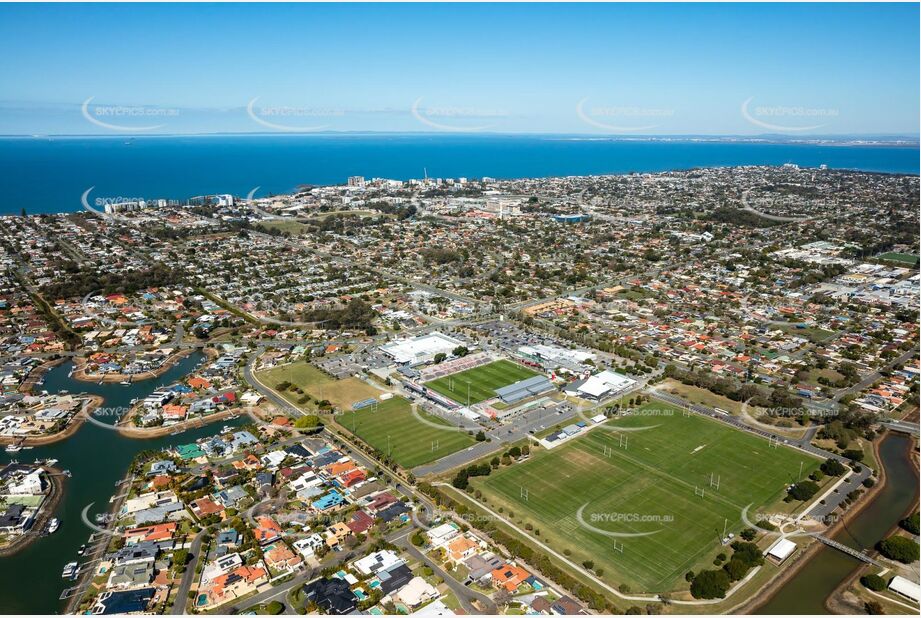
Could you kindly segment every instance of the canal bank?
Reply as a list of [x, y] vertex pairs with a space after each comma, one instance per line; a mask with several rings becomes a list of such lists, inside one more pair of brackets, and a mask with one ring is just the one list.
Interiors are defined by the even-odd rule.
[[[907, 435], [889, 433], [879, 446], [880, 464], [885, 471], [886, 483], [869, 503], [842, 525], [832, 538], [837, 541], [858, 549], [870, 549], [889, 532], [906, 513], [918, 505], [918, 475], [910, 454], [912, 440]], [[848, 580], [862, 564], [853, 558], [823, 544], [817, 548], [811, 558], [797, 571], [764, 603], [751, 612], [755, 614], [766, 615], [801, 614], [827, 614], [826, 601], [844, 581]]]
[[[76, 433], [64, 441], [19, 452], [12, 456], [0, 452], [0, 462], [5, 463], [14, 458], [25, 463], [37, 459], [57, 459], [56, 468], [70, 470], [72, 476], [66, 484], [63, 495], [54, 515], [63, 522], [60, 529], [50, 536], [39, 539], [13, 556], [0, 559], [0, 612], [7, 614], [61, 613], [65, 605], [59, 598], [60, 593], [73, 583], [60, 578], [61, 570], [66, 563], [78, 559], [77, 550], [88, 538], [92, 531], [81, 522], [80, 513], [87, 504], [95, 503], [94, 511], [105, 511], [116, 490], [115, 483], [122, 479], [130, 463], [138, 453], [147, 450], [157, 450], [220, 432], [220, 425], [211, 425], [186, 431], [180, 434], [145, 440], [130, 438], [92, 423], [84, 423]], [[67, 376], [72, 365], [68, 362], [51, 369], [36, 389], [56, 393], [64, 390], [74, 393], [87, 393], [103, 397], [103, 409], [128, 408], [132, 399], [144, 398], [159, 386], [175, 382], [195, 369], [206, 357], [197, 352], [182, 359], [161, 377], [129, 385], [86, 383]], [[250, 422], [247, 416], [223, 423], [236, 426]], [[111, 424], [113, 419], [104, 417], [103, 422]]]

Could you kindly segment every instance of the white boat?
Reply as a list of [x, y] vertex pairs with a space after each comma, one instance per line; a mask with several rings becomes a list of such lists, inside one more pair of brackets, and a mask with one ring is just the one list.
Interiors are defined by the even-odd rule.
[[52, 518], [49, 522], [48, 529], [48, 533], [51, 534], [57, 531], [60, 525], [60, 521], [56, 518]]
[[22, 446], [15, 444], [10, 444], [5, 447], [5, 451], [8, 453], [14, 453], [18, 452], [22, 450]]
[[75, 578], [79, 570], [78, 562], [74, 561], [66, 564], [63, 570], [62, 574], [62, 578], [67, 579], [71, 579]]

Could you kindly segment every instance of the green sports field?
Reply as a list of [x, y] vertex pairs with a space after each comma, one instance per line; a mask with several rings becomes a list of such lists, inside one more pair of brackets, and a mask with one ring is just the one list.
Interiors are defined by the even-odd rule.
[[[474, 438], [464, 431], [442, 430], [419, 421], [412, 413], [409, 402], [399, 396], [378, 404], [377, 409], [366, 408], [353, 412], [344, 412], [336, 417], [339, 424], [382, 453], [389, 454], [401, 467], [407, 469], [436, 460], [474, 444]], [[446, 421], [419, 411], [419, 415], [429, 422], [450, 427]]]
[[892, 262], [898, 262], [905, 266], [917, 266], [919, 259], [917, 255], [895, 252], [888, 252], [877, 256], [877, 259]]
[[[627, 584], [633, 592], [668, 592], [685, 588], [684, 573], [711, 566], [727, 519], [727, 531], [740, 532], [743, 508], [752, 503], [749, 512], [790, 510], [790, 505], [779, 503], [787, 484], [798, 480], [802, 462], [803, 478], [817, 468], [821, 461], [787, 447], [770, 447], [768, 441], [697, 415], [684, 416], [680, 410], [655, 402], [643, 407], [647, 410], [673, 410], [671, 415], [649, 416], [637, 415], [615, 420], [552, 450], [542, 450], [523, 463], [501, 468], [487, 477], [472, 478], [472, 484], [483, 491], [492, 510], [502, 509], [521, 528], [530, 523], [541, 532], [539, 537], [557, 551], [570, 550], [573, 562], [594, 561], [596, 570], [603, 567], [603, 579], [613, 585]], [[611, 537], [596, 530], [618, 533], [648, 533], [652, 535]], [[620, 433], [609, 429], [617, 427], [650, 429]], [[710, 485], [711, 473], [719, 477], [719, 489]]]
[[539, 374], [508, 360], [499, 360], [490, 363], [427, 382], [425, 386], [465, 406], [468, 402], [468, 382], [469, 384], [469, 404], [477, 403], [496, 396], [494, 390]]

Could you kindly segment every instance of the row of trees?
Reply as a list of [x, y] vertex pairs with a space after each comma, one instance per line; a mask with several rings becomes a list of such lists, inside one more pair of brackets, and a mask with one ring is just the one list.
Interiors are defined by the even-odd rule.
[[736, 541], [731, 544], [733, 553], [729, 560], [724, 562], [725, 554], [720, 554], [714, 563], [723, 567], [718, 569], [703, 570], [696, 574], [690, 572], [686, 575], [686, 579], [691, 582], [690, 592], [696, 599], [706, 599], [723, 598], [733, 582], [741, 580], [750, 569], [764, 564], [764, 557], [759, 547], [755, 543], [747, 541]]

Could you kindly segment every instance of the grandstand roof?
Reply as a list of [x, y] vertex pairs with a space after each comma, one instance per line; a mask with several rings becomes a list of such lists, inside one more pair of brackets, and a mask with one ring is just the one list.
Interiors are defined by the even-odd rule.
[[553, 388], [552, 382], [545, 376], [541, 375], [537, 375], [514, 383], [498, 389], [494, 392], [506, 403], [513, 403], [522, 399], [544, 392]]

